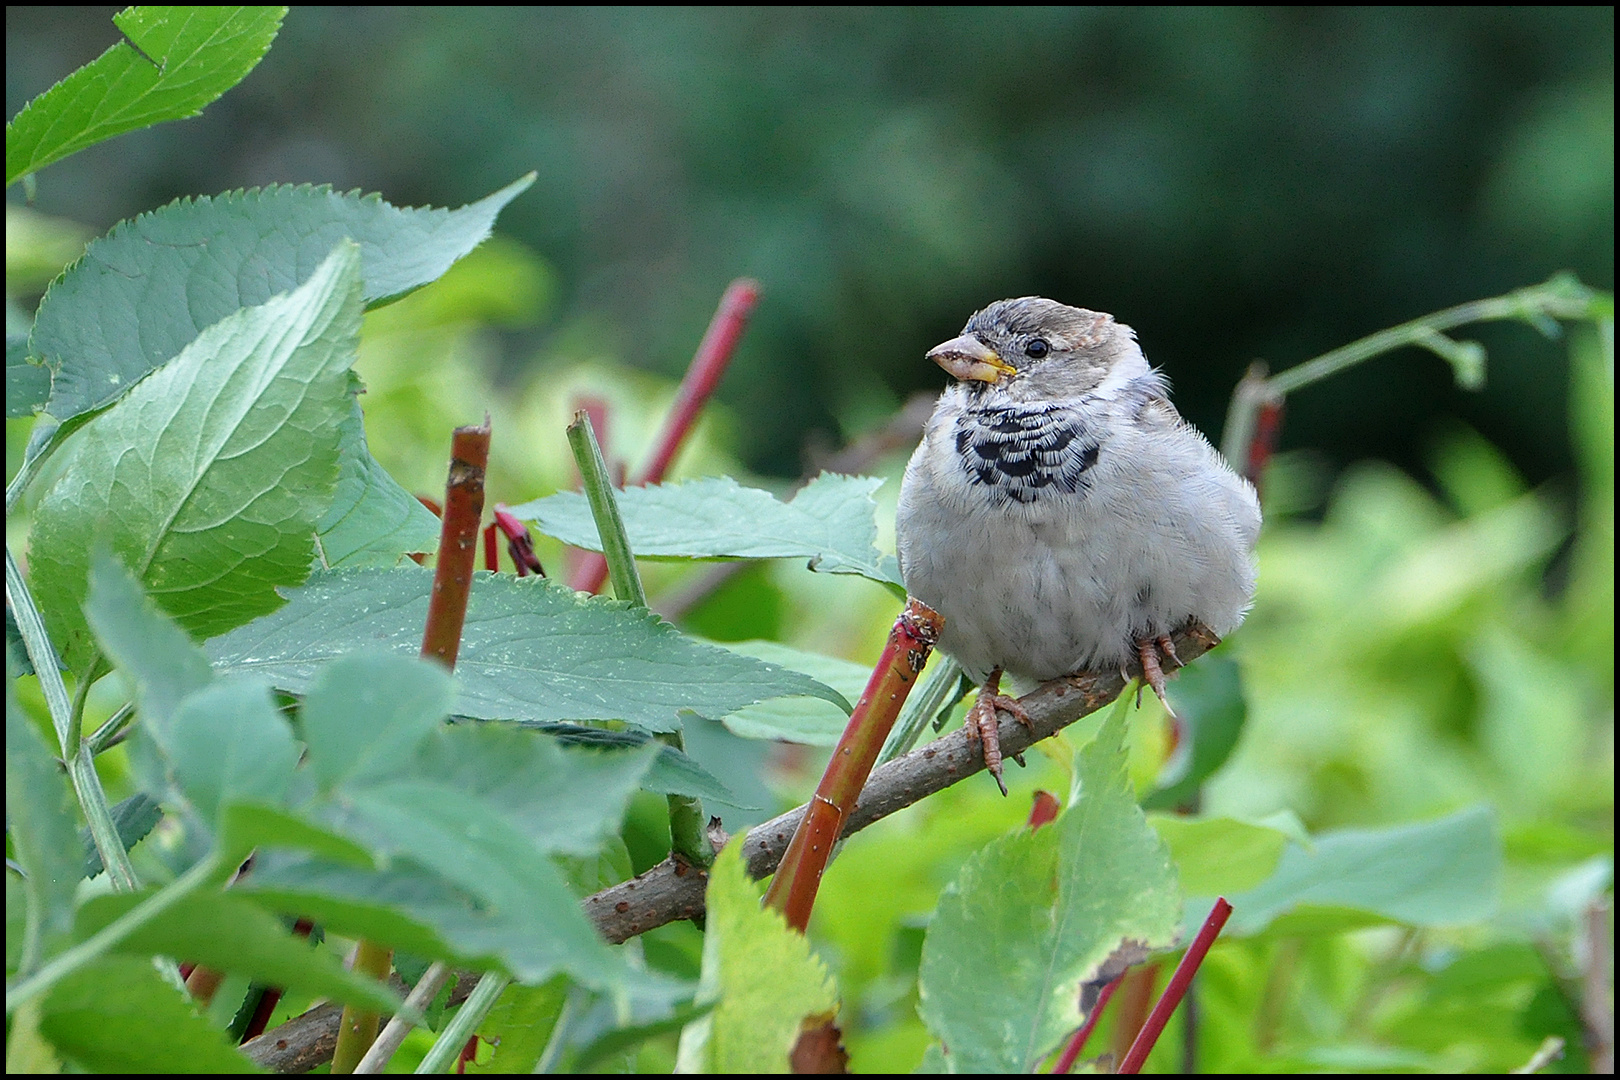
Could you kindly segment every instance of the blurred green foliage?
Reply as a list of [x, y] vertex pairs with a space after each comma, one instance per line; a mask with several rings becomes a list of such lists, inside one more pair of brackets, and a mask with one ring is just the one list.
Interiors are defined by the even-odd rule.
[[[734, 446], [753, 470], [796, 476], [809, 433], [835, 443], [884, 416], [911, 390], [942, 381], [921, 355], [992, 299], [1034, 292], [1113, 313], [1140, 331], [1148, 357], [1171, 374], [1183, 412], [1210, 431], [1242, 369], [1257, 356], [1278, 367], [1425, 312], [1573, 270], [1595, 287], [1613, 287], [1613, 13], [1611, 8], [1084, 8], [422, 9], [298, 8], [253, 75], [200, 117], [113, 140], [38, 175], [37, 206], [102, 228], [175, 196], [302, 180], [380, 191], [397, 204], [459, 205], [535, 168], [540, 182], [501, 222], [555, 269], [543, 320], [494, 342], [489, 361], [506, 379], [526, 379], [549, 355], [677, 374], [727, 279], [755, 275], [766, 297], [721, 396], [745, 417]], [[1560, 351], [1517, 328], [1490, 328], [1491, 380], [1482, 396], [1459, 392], [1432, 359], [1410, 351], [1295, 399], [1285, 445], [1318, 449], [1336, 466], [1374, 454], [1418, 471], [1437, 416], [1457, 415], [1500, 447], [1533, 484], [1570, 467]], [[117, 40], [105, 8], [8, 8], [7, 114]]]
[[[1117, 312], [1177, 381], [1179, 402], [1209, 430], [1249, 357], [1288, 364], [1382, 326], [1574, 268], [1593, 286], [1612, 287], [1612, 10], [425, 12], [295, 10], [262, 69], [200, 120], [118, 140], [41, 175], [39, 206], [100, 227], [175, 194], [285, 179], [360, 184], [398, 201], [459, 203], [532, 166], [542, 179], [511, 211], [510, 229], [424, 291], [367, 317], [360, 364], [370, 447], [410, 491], [440, 490], [450, 426], [493, 414], [490, 501], [529, 499], [574, 485], [563, 428], [581, 396], [607, 402], [609, 458], [639, 462], [725, 279], [749, 271], [765, 280], [766, 302], [721, 395], [680, 460], [678, 475], [796, 474], [807, 428], [847, 435], [887, 416], [907, 387], [937, 383], [917, 357], [983, 301], [1034, 290]], [[1613, 336], [1583, 326], [1553, 344], [1517, 328], [1483, 328], [1491, 358], [1485, 395], [1458, 395], [1443, 364], [1413, 355], [1379, 361], [1290, 401], [1285, 446], [1264, 478], [1267, 519], [1255, 613], [1224, 650], [1242, 668], [1249, 718], [1234, 758], [1204, 787], [1204, 811], [1251, 818], [1292, 810], [1310, 830], [1423, 821], [1482, 802], [1495, 808], [1506, 856], [1496, 915], [1467, 927], [1265, 934], [1218, 944], [1199, 978], [1198, 1056], [1203, 1070], [1509, 1070], [1552, 1034], [1569, 1041], [1561, 1071], [1585, 1068], [1578, 1015], [1582, 912], [1613, 887]], [[942, 888], [976, 849], [1024, 821], [1031, 789], [1068, 790], [1067, 761], [1096, 725], [1083, 724], [1032, 754], [1005, 801], [988, 782], [957, 785], [861, 833], [829, 869], [810, 936], [842, 990], [845, 1039], [861, 1071], [915, 1068], [927, 1041], [914, 1007], [923, 928]], [[779, 561], [734, 576], [684, 617], [684, 625], [717, 639], [768, 637], [870, 664], [896, 607], [880, 586]], [[8, 11], [8, 109], [106, 45], [104, 14]], [[785, 806], [804, 799], [824, 758], [812, 749], [752, 745], [745, 767]], [[1164, 720], [1151, 701], [1132, 717], [1132, 780], [1149, 792], [1163, 758]], [[691, 978], [701, 938], [683, 923], [644, 938], [648, 963]], [[12, 240], [8, 222], [8, 327], [54, 257]], [[708, 568], [643, 564], [655, 609]], [[873, 464], [885, 531], [907, 449]], [[1177, 1070], [1185, 1019], [1177, 1017], [1148, 1068]], [[122, 749], [99, 759], [113, 798], [128, 793]], [[8, 460], [14, 464], [31, 421], [8, 420]], [[149, 865], [162, 858], [162, 829], [133, 853]], [[542, 539], [547, 571], [565, 573], [568, 554]], [[673, 1039], [642, 1051], [643, 1064], [670, 1063]], [[660, 841], [627, 836], [637, 862]], [[86, 56], [63, 37], [82, 25]], [[93, 693], [91, 723], [112, 710]]]

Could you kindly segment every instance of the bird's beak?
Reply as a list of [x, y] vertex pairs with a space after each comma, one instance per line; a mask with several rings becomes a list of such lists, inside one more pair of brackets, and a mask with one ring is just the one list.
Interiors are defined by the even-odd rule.
[[928, 352], [926, 357], [960, 380], [974, 380], [994, 385], [1016, 373], [1016, 369], [1001, 359], [998, 354], [970, 333], [944, 342]]

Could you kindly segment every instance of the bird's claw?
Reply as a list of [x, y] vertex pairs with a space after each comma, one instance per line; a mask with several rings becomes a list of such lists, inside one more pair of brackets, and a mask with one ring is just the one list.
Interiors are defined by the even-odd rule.
[[999, 693], [1000, 669], [995, 669], [986, 679], [979, 691], [975, 702], [968, 711], [965, 723], [969, 740], [981, 742], [986, 765], [1004, 796], [1008, 792], [1002, 773], [1003, 756], [1000, 747], [996, 713], [998, 709], [1008, 712], [1033, 732], [1035, 723], [1027, 710], [1014, 698]]
[[[1156, 635], [1139, 639], [1134, 642], [1142, 672], [1142, 683], [1149, 685], [1171, 716], [1175, 714], [1166, 697], [1165, 690], [1166, 676], [1161, 663], [1161, 655], [1179, 668], [1183, 665], [1175, 651], [1173, 643], [1167, 635]], [[1141, 687], [1139, 683], [1137, 691], [1137, 703], [1140, 707]]]

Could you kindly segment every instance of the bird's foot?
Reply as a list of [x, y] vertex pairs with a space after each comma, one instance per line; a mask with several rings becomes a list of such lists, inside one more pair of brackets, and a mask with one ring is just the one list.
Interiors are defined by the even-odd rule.
[[1171, 716], [1176, 716], [1166, 697], [1165, 690], [1166, 675], [1163, 669], [1161, 658], [1173, 662], [1176, 668], [1183, 666], [1176, 653], [1170, 637], [1166, 635], [1156, 635], [1137, 639], [1134, 644], [1142, 671], [1142, 683], [1138, 684], [1137, 697], [1138, 708], [1140, 704], [1142, 684], [1149, 685]]
[[999, 693], [999, 684], [1002, 672], [999, 668], [992, 671], [981, 686], [974, 704], [968, 711], [965, 723], [969, 739], [981, 742], [986, 765], [1004, 796], [1008, 793], [1002, 774], [1003, 755], [1000, 746], [996, 713], [999, 708], [1011, 714], [1033, 732], [1034, 726], [1032, 717], [1016, 699]]

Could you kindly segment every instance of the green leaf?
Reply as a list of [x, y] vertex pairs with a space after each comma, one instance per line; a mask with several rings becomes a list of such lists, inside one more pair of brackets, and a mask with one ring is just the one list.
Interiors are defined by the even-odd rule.
[[[1481, 805], [1431, 822], [1376, 829], [1349, 829], [1318, 835], [1311, 851], [1289, 844], [1273, 876], [1256, 888], [1228, 897], [1235, 910], [1226, 933], [1248, 935], [1269, 928], [1283, 934], [1328, 933], [1387, 921], [1418, 927], [1460, 926], [1487, 920], [1495, 910], [1501, 875], [1501, 846], [1492, 810]], [[1207, 904], [1189, 900], [1188, 913], [1207, 910]]]
[[35, 409], [44, 405], [50, 394], [51, 376], [50, 369], [28, 358], [28, 342], [26, 336], [8, 337], [6, 344], [6, 415], [8, 419], [33, 416]]
[[309, 853], [322, 858], [368, 870], [376, 866], [371, 854], [364, 846], [281, 808], [247, 801], [238, 801], [226, 805], [220, 819], [219, 842], [224, 851], [244, 856], [255, 849], [275, 848]]
[[81, 850], [66, 782], [54, 754], [48, 749], [13, 697], [12, 684], [8, 679], [6, 691], [6, 805], [8, 840], [21, 871], [27, 910], [22, 962], [28, 973], [65, 942], [72, 923], [74, 895], [82, 873]]
[[148, 957], [105, 956], [65, 977], [45, 997], [38, 1028], [62, 1056], [87, 1071], [119, 1074], [178, 1071], [232, 1073], [254, 1072], [256, 1067], [196, 1012], [191, 1002], [160, 977]]
[[267, 685], [256, 679], [236, 679], [215, 684], [188, 697], [173, 716], [162, 751], [169, 762], [175, 784], [207, 825], [217, 828], [223, 807], [236, 801], [261, 802], [276, 805], [283, 801], [301, 754], [288, 725], [275, 705]]
[[202, 637], [229, 630], [280, 605], [275, 587], [304, 581], [313, 557], [313, 530], [331, 504], [337, 474], [338, 428], [352, 409], [348, 368], [354, 358], [359, 330], [359, 250], [344, 240], [301, 288], [217, 322], [112, 408], [88, 422], [66, 447], [61, 478], [48, 491], [36, 512], [30, 550], [34, 589], [69, 667], [82, 672], [94, 654], [81, 613], [90, 547], [104, 543], [134, 572], [157, 603], [191, 633]]
[[1032, 832], [1022, 830], [995, 841], [968, 860], [957, 880], [947, 887], [925, 937], [919, 974], [920, 1015], [931, 1033], [944, 1044], [944, 1065], [952, 1072], [1029, 1072], [1082, 1020], [1078, 1000], [1081, 983], [1096, 978], [1110, 959], [1133, 958], [1174, 943], [1180, 906], [1179, 889], [1167, 849], [1150, 828], [1136, 802], [1126, 773], [1124, 698], [1107, 716], [1096, 738], [1077, 754], [1071, 805], [1053, 824]]
[[[627, 489], [616, 493], [634, 554], [639, 558], [807, 558], [815, 571], [860, 574], [905, 594], [893, 559], [880, 556], [876, 548], [875, 504], [870, 496], [883, 480], [823, 473], [785, 505], [765, 490], [743, 487], [727, 476]], [[578, 547], [600, 551], [601, 544], [584, 495], [565, 491], [509, 509], [519, 519], [533, 520], [540, 531]]]
[[[630, 976], [618, 956], [600, 940], [577, 900], [548, 862], [538, 873], [526, 858], [520, 867], [489, 843], [481, 853], [461, 860], [475, 873], [481, 864], [492, 875], [472, 889], [450, 883], [408, 859], [396, 859], [392, 868], [375, 873], [304, 857], [266, 857], [238, 887], [247, 895], [286, 913], [304, 915], [345, 936], [362, 936], [413, 952], [486, 970], [499, 967], [524, 983], [539, 984], [563, 971], [594, 989], [620, 985]], [[441, 835], [445, 824], [442, 820], [431, 832]], [[442, 844], [437, 834], [430, 843]]]
[[115, 664], [133, 684], [142, 722], [147, 727], [165, 727], [184, 698], [210, 685], [216, 678], [204, 652], [172, 619], [160, 612], [121, 562], [101, 551], [92, 556], [84, 614], [103, 654]]
[[357, 401], [340, 431], [339, 476], [332, 506], [316, 527], [319, 563], [323, 567], [393, 567], [407, 553], [435, 551], [441, 527], [439, 521], [423, 504], [398, 484], [368, 452], [360, 409]]
[[[825, 701], [803, 697], [777, 699], [745, 707], [722, 718], [723, 724], [735, 734], [747, 738], [780, 740], [810, 745], [834, 746], [847, 726], [849, 716]], [[871, 676], [871, 670], [864, 666], [840, 659], [802, 651], [771, 641], [723, 642], [723, 648], [805, 674], [833, 688], [852, 702], [859, 698]]]
[[1182, 888], [1188, 895], [1209, 896], [1228, 895], [1256, 887], [1274, 872], [1290, 839], [1290, 833], [1263, 822], [1249, 822], [1227, 817], [1197, 819], [1167, 814], [1150, 814], [1148, 821], [1168, 847], [1175, 862]]
[[359, 294], [369, 310], [431, 282], [488, 236], [497, 213], [533, 181], [532, 173], [480, 201], [458, 209], [396, 208], [374, 195], [338, 194], [325, 187], [281, 186], [180, 201], [123, 223], [87, 247], [85, 254], [56, 281], [39, 304], [30, 350], [56, 373], [47, 413], [63, 422], [107, 404], [190, 344], [202, 330], [246, 307], [260, 305], [305, 283], [340, 241], [358, 243], [363, 279]]
[[[720, 717], [748, 704], [783, 695], [811, 695], [849, 707], [840, 694], [816, 680], [689, 639], [653, 614], [618, 601], [580, 594], [543, 578], [498, 576], [480, 572], [473, 580], [456, 673], [458, 691], [452, 711], [469, 717], [550, 721], [621, 719], [653, 731], [676, 730], [683, 710]], [[282, 690], [303, 692], [322, 662], [363, 647], [412, 654], [418, 654], [432, 580], [432, 572], [412, 565], [394, 569], [316, 572], [305, 587], [287, 592], [287, 606], [207, 645], [217, 669], [260, 671]]]
[[838, 997], [830, 976], [804, 936], [790, 929], [778, 910], [760, 907], [760, 888], [746, 876], [739, 843], [730, 843], [712, 865], [706, 897], [706, 923], [702, 972], [696, 1004], [713, 1006], [712, 1012], [687, 1026], [680, 1041], [677, 1071], [723, 1073], [788, 1073], [789, 1056], [805, 1019], [833, 1014]]
[[[733, 806], [743, 806], [729, 787], [685, 753], [665, 744], [659, 744], [660, 750], [642, 783], [644, 789], [661, 794], [687, 795], [703, 799], [715, 799]], [[626, 748], [644, 746], [652, 740], [650, 733], [634, 728], [616, 730], [553, 722], [520, 722], [520, 726], [555, 737], [566, 745], [605, 748]]]
[[[243, 974], [258, 981], [350, 1003], [392, 1011], [401, 1001], [385, 984], [345, 969], [340, 958], [290, 934], [281, 921], [245, 896], [220, 892], [203, 892], [186, 897], [116, 944], [117, 952], [143, 957], [162, 955], [183, 958], [223, 972]], [[75, 935], [83, 941], [154, 894], [154, 889], [133, 893], [107, 894], [91, 899], [79, 909]]]
[[446, 718], [452, 698], [451, 677], [442, 667], [416, 657], [381, 654], [359, 654], [337, 658], [321, 668], [312, 681], [300, 714], [302, 733], [309, 748], [309, 771], [323, 791], [391, 778], [412, 761], [417, 746]]
[[120, 42], [30, 102], [7, 126], [7, 186], [23, 176], [113, 136], [166, 121], [192, 117], [244, 78], [266, 53], [286, 14], [286, 7], [190, 7], [154, 6], [128, 8], [113, 17], [128, 42]]
[[466, 1063], [464, 1073], [474, 1075], [488, 1073], [532, 1073], [554, 1030], [568, 996], [568, 982], [558, 977], [538, 986], [509, 985], [478, 1027], [479, 1037], [493, 1046], [493, 1055], [487, 1064]]
[[[163, 815], [160, 805], [145, 792], [138, 792], [112, 807], [112, 819], [121, 844], [127, 851], [147, 836]], [[104, 867], [100, 853], [96, 848], [89, 827], [79, 830], [80, 841], [84, 852], [83, 873], [85, 877], [94, 877], [103, 871]]]
[[1247, 719], [1247, 709], [1239, 667], [1229, 654], [1216, 653], [1181, 671], [1167, 689], [1170, 702], [1185, 726], [1182, 745], [1162, 773], [1158, 788], [1141, 801], [1144, 809], [1173, 809], [1193, 802], [1202, 784], [1224, 764], [1236, 747]]
[[649, 1040], [658, 1036], [677, 1032], [713, 1011], [713, 1004], [688, 1003], [678, 1006], [671, 1015], [643, 1023], [614, 1028], [600, 1035], [576, 1052], [569, 1061], [569, 1068], [576, 1073], [590, 1072], [598, 1068], [611, 1057], [628, 1053]]
[[515, 726], [492, 723], [460, 724], [436, 732], [416, 749], [413, 778], [418, 782], [435, 783], [483, 802], [524, 834], [528, 842], [547, 854], [595, 855], [604, 842], [617, 835], [625, 810], [660, 751], [655, 747], [605, 751], [569, 748]]

